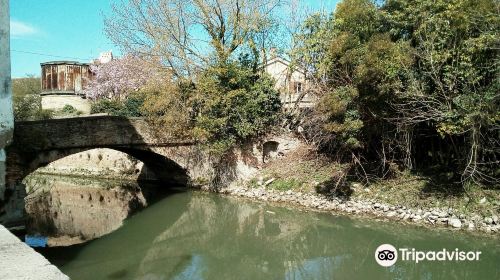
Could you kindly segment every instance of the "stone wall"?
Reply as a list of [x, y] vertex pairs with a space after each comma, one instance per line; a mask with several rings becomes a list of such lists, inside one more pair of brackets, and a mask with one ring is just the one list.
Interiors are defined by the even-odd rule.
[[43, 95], [41, 101], [42, 109], [48, 109], [57, 111], [63, 109], [65, 105], [69, 105], [73, 107], [84, 114], [90, 114], [91, 110], [91, 105], [88, 99], [86, 99], [80, 96], [74, 95]]
[[3, 204], [5, 188], [5, 167], [6, 156], [4, 150], [4, 148], [8, 145], [12, 138], [14, 124], [13, 123], [13, 113], [11, 81], [11, 77], [10, 73], [11, 69], [10, 64], [10, 33], [9, 0], [0, 0], [0, 213]]
[[[111, 149], [94, 149], [67, 156], [38, 169], [37, 172], [42, 173], [67, 175], [76, 176], [87, 176], [109, 178], [116, 178], [134, 180], [156, 180], [157, 178], [154, 173], [141, 161], [125, 153]], [[236, 183], [250, 179], [266, 163], [283, 156], [296, 148], [300, 144], [300, 140], [291, 135], [270, 135], [258, 141], [247, 144], [240, 148], [234, 149], [230, 155], [227, 162], [226, 179], [228, 183]], [[190, 169], [188, 174], [195, 183], [204, 183], [210, 181], [211, 173], [206, 171], [210, 169], [207, 159], [199, 158], [197, 163], [201, 166], [197, 170]]]

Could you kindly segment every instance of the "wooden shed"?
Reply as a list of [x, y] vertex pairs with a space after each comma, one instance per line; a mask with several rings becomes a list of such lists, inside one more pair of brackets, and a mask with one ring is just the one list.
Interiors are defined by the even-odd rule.
[[91, 75], [89, 64], [72, 61], [53, 61], [49, 62], [41, 63], [41, 95], [66, 94], [73, 94], [80, 95], [87, 82], [87, 80]]

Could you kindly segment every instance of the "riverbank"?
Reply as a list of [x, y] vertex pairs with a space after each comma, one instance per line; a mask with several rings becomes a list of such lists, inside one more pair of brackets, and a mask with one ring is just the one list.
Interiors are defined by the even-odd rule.
[[[345, 169], [345, 166], [322, 156], [315, 152], [314, 148], [298, 141], [285, 147], [282, 140], [279, 145], [286, 148], [278, 149], [273, 153], [265, 153], [261, 164], [255, 165], [244, 174], [245, 179], [241, 179], [227, 188], [222, 188], [219, 192], [247, 198], [293, 204], [320, 211], [332, 211], [350, 214], [367, 216], [423, 225], [429, 227], [446, 227], [451, 229], [472, 232], [482, 232], [494, 235], [500, 233], [500, 191], [494, 188], [486, 189], [477, 187], [467, 189], [442, 183], [429, 176], [406, 172], [400, 172], [394, 167], [391, 178], [380, 180], [371, 179], [369, 183], [356, 181], [355, 178], [349, 178], [337, 189], [336, 181]], [[84, 174], [78, 169], [68, 169], [72, 177], [89, 178], [104, 177], [103, 166], [109, 165], [107, 156], [103, 156], [103, 163], [96, 168], [95, 175]], [[49, 170], [39, 170], [38, 173], [45, 173]], [[440, 177], [437, 172], [433, 177]], [[63, 166], [58, 163], [53, 166]], [[122, 177], [120, 172], [115, 173]]]
[[356, 215], [368, 216], [387, 220], [420, 225], [428, 227], [437, 227], [470, 232], [485, 233], [500, 236], [499, 206], [500, 198], [500, 191], [493, 189], [487, 189], [473, 188], [466, 191], [457, 190], [450, 186], [439, 184], [428, 177], [407, 173], [396, 174], [392, 179], [374, 181], [369, 184], [353, 181], [348, 182], [349, 187], [340, 193], [338, 189], [329, 189], [327, 185], [332, 184], [332, 177], [342, 171], [342, 165], [315, 154], [313, 149], [304, 145], [294, 151], [263, 166], [253, 179], [239, 182], [220, 192], [230, 195], [258, 200], [285, 203], [318, 211], [328, 211]]
[[291, 191], [280, 191], [263, 187], [255, 188], [245, 186], [241, 187], [232, 187], [221, 191], [222, 194], [262, 201], [283, 203], [305, 208], [310, 210], [326, 212], [342, 213], [351, 215], [368, 216], [391, 221], [395, 221], [420, 225], [428, 227], [446, 227], [450, 229], [486, 233], [500, 236], [500, 225], [496, 219], [496, 223], [489, 224], [480, 221], [474, 217], [471, 218], [462, 214], [457, 216], [453, 209], [421, 209], [409, 208], [405, 206], [385, 204], [370, 200], [347, 200], [339, 197], [316, 194]]

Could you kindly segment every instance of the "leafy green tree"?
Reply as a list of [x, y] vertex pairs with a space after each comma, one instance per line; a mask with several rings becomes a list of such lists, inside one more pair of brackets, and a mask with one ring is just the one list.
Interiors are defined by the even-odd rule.
[[274, 88], [274, 81], [267, 75], [253, 72], [252, 68], [237, 62], [213, 66], [203, 73], [196, 85], [199, 106], [194, 133], [197, 138], [210, 143], [213, 151], [217, 153], [222, 153], [235, 144], [263, 133], [277, 120], [281, 105], [279, 94]]
[[310, 71], [320, 102], [305, 121], [307, 132], [317, 143], [328, 146], [330, 151], [343, 150], [353, 154], [356, 159], [364, 158], [366, 162], [379, 161], [383, 171], [388, 159], [402, 163], [408, 167], [436, 164], [454, 169], [462, 174], [461, 182], [472, 181], [479, 183], [498, 183], [495, 174], [499, 148], [498, 138], [499, 116], [499, 96], [498, 49], [500, 24], [499, 3], [493, 0], [439, 0], [435, 1], [417, 0], [389, 0], [376, 4], [367, 0], [345, 0], [340, 2], [332, 16], [314, 14], [305, 22], [301, 33], [296, 36], [301, 41], [294, 53], [294, 61]]

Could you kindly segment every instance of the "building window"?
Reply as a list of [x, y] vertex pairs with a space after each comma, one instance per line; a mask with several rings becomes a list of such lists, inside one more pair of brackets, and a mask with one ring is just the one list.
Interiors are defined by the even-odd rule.
[[302, 87], [302, 83], [298, 82], [296, 83], [295, 84], [295, 89], [296, 93], [298, 93], [302, 92], [303, 88]]

